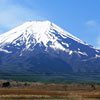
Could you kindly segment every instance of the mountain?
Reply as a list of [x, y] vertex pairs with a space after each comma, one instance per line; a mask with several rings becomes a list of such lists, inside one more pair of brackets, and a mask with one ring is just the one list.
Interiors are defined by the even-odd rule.
[[0, 72], [3, 73], [19, 73], [23, 74], [28, 73], [26, 74], [45, 73], [52, 73], [50, 74], [61, 73], [65, 74], [68, 73], [99, 73], [100, 71], [100, 50], [99, 50], [88, 44], [59, 27], [53, 23], [49, 21], [29, 21], [31, 22], [27, 22], [18, 27], [11, 30], [10, 31], [0, 35]]

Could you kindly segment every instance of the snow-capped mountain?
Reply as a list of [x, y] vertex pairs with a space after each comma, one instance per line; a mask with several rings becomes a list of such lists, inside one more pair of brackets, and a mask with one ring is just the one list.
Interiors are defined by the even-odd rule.
[[[20, 48], [20, 45], [21, 47], [24, 43], [25, 48], [24, 46], [23, 50], [33, 50], [35, 45], [38, 43], [41, 45], [41, 44], [45, 46], [46, 48], [51, 47], [51, 48], [57, 50], [55, 49], [66, 51], [67, 53], [66, 47], [69, 47], [70, 44], [69, 44], [64, 41], [63, 41], [60, 43], [59, 41], [62, 39], [70, 38], [76, 41], [77, 42], [84, 44], [84, 42], [70, 34], [71, 33], [65, 32], [65, 31], [54, 24], [48, 21], [35, 21], [31, 22], [27, 22], [20, 26], [6, 33], [1, 35], [0, 38], [0, 44], [1, 50], [4, 50], [6, 53], [5, 49], [2, 49], [6, 46], [9, 48], [9, 44], [11, 44]], [[32, 44], [32, 49], [31, 47]], [[9, 52], [11, 51], [7, 51]]]
[[50, 73], [54, 72], [58, 73], [60, 72], [64, 73], [69, 72], [86, 72], [91, 71], [89, 72], [97, 71], [97, 73], [100, 65], [99, 61], [100, 59], [100, 50], [97, 49], [87, 44], [78, 38], [54, 24], [48, 21], [30, 21], [32, 22], [27, 22], [22, 25], [15, 28], [10, 31], [0, 35], [0, 55], [1, 53], [0, 62], [0, 70], [3, 72], [7, 71], [14, 72], [31, 72], [29, 73], [38, 72], [50, 72]]

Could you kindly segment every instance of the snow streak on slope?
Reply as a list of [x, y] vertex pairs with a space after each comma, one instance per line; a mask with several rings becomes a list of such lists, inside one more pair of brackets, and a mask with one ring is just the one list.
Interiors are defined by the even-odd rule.
[[59, 27], [55, 25], [55, 24], [48, 21], [34, 21], [30, 22], [27, 22], [20, 26], [12, 30], [1, 35], [0, 36], [0, 47], [3, 49], [4, 46], [8, 44], [12, 44], [16, 46], [20, 46], [24, 44], [25, 44], [26, 48], [23, 49], [29, 49], [32, 43], [33, 45], [34, 43], [34, 46], [38, 43], [42, 44], [42, 42], [44, 46], [47, 47], [48, 47], [48, 43], [50, 47], [54, 49], [59, 49], [65, 51], [66, 51], [66, 48], [62, 47], [64, 46], [62, 45], [63, 44], [65, 44], [68, 48], [69, 46], [69, 44], [62, 42], [63, 43], [61, 44], [61, 43], [58, 42], [59, 38], [60, 37], [55, 36], [54, 32], [57, 31], [59, 35], [63, 38], [70, 38], [82, 44], [86, 44], [85, 43], [76, 37], [75, 37], [69, 33], [65, 31]]

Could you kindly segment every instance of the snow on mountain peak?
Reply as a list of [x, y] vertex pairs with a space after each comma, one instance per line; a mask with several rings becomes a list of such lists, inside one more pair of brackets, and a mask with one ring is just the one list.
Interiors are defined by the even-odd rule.
[[[38, 43], [42, 44], [42, 42], [44, 46], [47, 47], [48, 47], [48, 43], [50, 47], [54, 49], [59, 49], [65, 51], [66, 51], [66, 48], [62, 45], [66, 45], [66, 47], [70, 47], [68, 46], [70, 45], [62, 41], [62, 44], [58, 42], [60, 39], [60, 37], [65, 38], [63, 39], [69, 38], [73, 39], [73, 40], [82, 44], [86, 44], [85, 43], [76, 37], [75, 37], [71, 34], [65, 31], [53, 23], [52, 23], [49, 21], [31, 21], [27, 22], [18, 27], [11, 30], [5, 33], [0, 35], [0, 47], [3, 48], [6, 44], [10, 44], [10, 43], [16, 46], [20, 46], [24, 44], [26, 45], [26, 48], [24, 49], [29, 49], [32, 43], [33, 45], [34, 43], [33, 47]], [[58, 36], [54, 34], [58, 34], [60, 36]], [[69, 52], [68, 49], [67, 52]]]
[[[41, 32], [42, 33], [44, 33], [45, 32], [47, 28], [50, 28], [48, 27], [50, 23], [49, 21], [42, 22], [38, 21], [33, 21], [31, 22], [27, 22], [23, 24], [20, 26], [18, 26], [18, 27], [11, 30], [1, 35], [0, 36], [0, 40], [3, 38], [5, 38], [4, 40], [6, 41], [8, 39], [6, 38], [12, 36], [13, 37], [9, 39], [14, 39], [14, 37], [14, 35], [16, 39], [17, 37], [18, 36], [22, 34], [24, 34], [28, 33], [26, 34], [30, 33], [28, 34], [35, 33], [33, 34]], [[28, 30], [33, 31], [29, 33], [28, 31], [30, 31]], [[13, 40], [8, 40], [9, 42]], [[27, 32], [26, 33], [26, 31], [27, 31]], [[6, 37], [6, 36], [7, 36], [8, 37]]]

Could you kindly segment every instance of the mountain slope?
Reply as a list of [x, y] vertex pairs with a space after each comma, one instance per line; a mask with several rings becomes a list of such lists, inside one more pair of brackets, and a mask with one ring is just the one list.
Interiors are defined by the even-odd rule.
[[[83, 43], [82, 41], [77, 38], [66, 32], [65, 32], [54, 24], [48, 21], [44, 21], [46, 22], [28, 22], [8, 32], [0, 36], [0, 43], [2, 48], [2, 44], [4, 47], [5, 43], [7, 46], [7, 44], [11, 44], [15, 46], [22, 46], [24, 43], [25, 48], [28, 49], [29, 49], [32, 44], [33, 44], [33, 46], [37, 44], [37, 43], [42, 44], [42, 42], [44, 46], [47, 47], [49, 46], [47, 45], [51, 46], [51, 48], [59, 49], [64, 50], [66, 49], [63, 47], [64, 43], [63, 42], [61, 43], [58, 42], [62, 39], [68, 38], [67, 37], [71, 38], [70, 37], [76, 41], [79, 42]], [[67, 46], [68, 46], [68, 44], [64, 44]]]
[[5, 73], [70, 73], [93, 72], [100, 72], [100, 66], [99, 68], [100, 62], [99, 64], [100, 56], [100, 50], [98, 50], [91, 46], [87, 44], [78, 38], [67, 32], [62, 29], [53, 23], [52, 23], [48, 21], [34, 21], [30, 22], [27, 22], [20, 26], [12, 30], [1, 35], [0, 36], [0, 71]]

